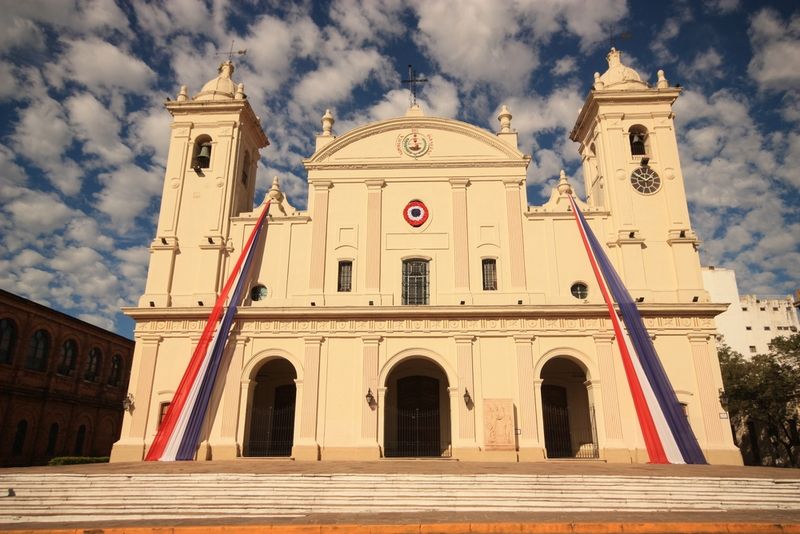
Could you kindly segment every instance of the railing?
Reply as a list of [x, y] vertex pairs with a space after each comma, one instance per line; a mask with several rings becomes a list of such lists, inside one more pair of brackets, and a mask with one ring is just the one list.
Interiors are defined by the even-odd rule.
[[261, 415], [254, 413], [246, 455], [252, 457], [271, 457], [290, 456], [293, 444], [294, 418], [295, 407], [291, 405], [275, 409], [271, 406]]

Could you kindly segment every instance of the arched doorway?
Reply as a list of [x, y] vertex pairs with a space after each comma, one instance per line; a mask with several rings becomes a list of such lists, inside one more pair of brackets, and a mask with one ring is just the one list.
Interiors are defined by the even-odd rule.
[[554, 358], [545, 364], [541, 372], [541, 380], [542, 417], [544, 428], [545, 446], [548, 458], [597, 458], [599, 454], [594, 419], [594, 407], [590, 404], [586, 384], [586, 373], [579, 365], [566, 358]]
[[297, 375], [291, 363], [283, 358], [278, 358], [265, 363], [256, 374], [249, 414], [248, 435], [244, 455], [254, 457], [290, 456], [293, 444], [296, 394], [295, 380]]
[[436, 363], [424, 358], [410, 358], [397, 365], [387, 377], [384, 416], [384, 457], [437, 457], [450, 455], [450, 405], [448, 391], [448, 383], [445, 373]]

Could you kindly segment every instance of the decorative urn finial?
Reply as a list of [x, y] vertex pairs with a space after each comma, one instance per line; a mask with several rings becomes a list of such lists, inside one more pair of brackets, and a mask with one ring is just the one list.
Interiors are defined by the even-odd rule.
[[334, 117], [331, 113], [330, 109], [326, 109], [325, 113], [321, 120], [323, 130], [322, 135], [325, 136], [332, 136], [332, 128], [335, 121]]
[[657, 88], [660, 89], [664, 89], [669, 87], [669, 85], [667, 79], [666, 79], [664, 71], [660, 69], [660, 70], [657, 71]]
[[597, 90], [603, 90], [605, 85], [601, 78], [600, 73], [595, 71], [594, 76], [594, 89]]
[[186, 85], [182, 85], [179, 92], [177, 96], [177, 101], [182, 102], [188, 100], [188, 90]]
[[572, 190], [571, 186], [568, 181], [564, 170], [562, 169], [560, 172], [559, 181], [557, 187], [559, 193], [563, 195], [566, 194], [572, 194]]
[[497, 117], [500, 123], [501, 129], [501, 133], [508, 133], [512, 132], [511, 127], [511, 123], [512, 115], [508, 109], [506, 105], [502, 105], [501, 111]]

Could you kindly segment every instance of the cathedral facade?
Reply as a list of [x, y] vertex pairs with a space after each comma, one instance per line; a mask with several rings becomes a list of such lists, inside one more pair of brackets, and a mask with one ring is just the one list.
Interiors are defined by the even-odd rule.
[[[334, 136], [334, 118], [326, 111], [314, 153], [303, 162], [308, 172], [308, 210], [295, 210], [273, 180], [266, 233], [248, 275], [248, 294], [240, 306], [201, 435], [197, 460], [282, 455], [311, 460], [362, 460], [389, 457], [451, 457], [463, 460], [533, 461], [560, 458], [585, 458], [627, 463], [648, 461], [615, 334], [567, 200], [573, 189], [564, 173], [545, 205], [528, 205], [525, 173], [531, 158], [520, 151], [510, 112], [503, 106], [496, 133], [459, 121], [429, 116], [416, 104], [404, 116], [363, 126]], [[719, 400], [722, 384], [716, 353], [714, 319], [726, 306], [710, 303], [702, 284], [697, 237], [691, 228], [671, 106], [680, 93], [660, 72], [656, 86], [649, 86], [611, 50], [608, 71], [596, 77], [570, 136], [580, 147], [587, 200], [578, 204], [637, 304], [687, 419], [709, 463], [742, 464]], [[268, 140], [240, 85], [232, 81], [233, 66], [228, 61], [194, 98], [184, 88], [167, 106], [173, 120], [158, 231], [152, 243], [147, 287], [137, 306], [125, 311], [136, 320], [136, 344], [130, 389], [134, 403], [112, 452], [112, 461], [141, 460], [156, 434], [216, 300], [263, 207], [253, 205], [256, 164]]]

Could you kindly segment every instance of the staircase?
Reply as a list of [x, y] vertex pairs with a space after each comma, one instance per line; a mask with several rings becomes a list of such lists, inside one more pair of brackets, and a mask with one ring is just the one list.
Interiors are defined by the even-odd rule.
[[346, 514], [377, 513], [467, 512], [652, 512], [763, 510], [800, 511], [800, 479], [729, 478], [646, 476], [465, 474], [242, 474], [220, 473], [161, 474], [10, 474], [0, 475], [0, 525], [31, 523], [100, 522], [114, 521], [259, 518], [287, 518], [326, 513]]

